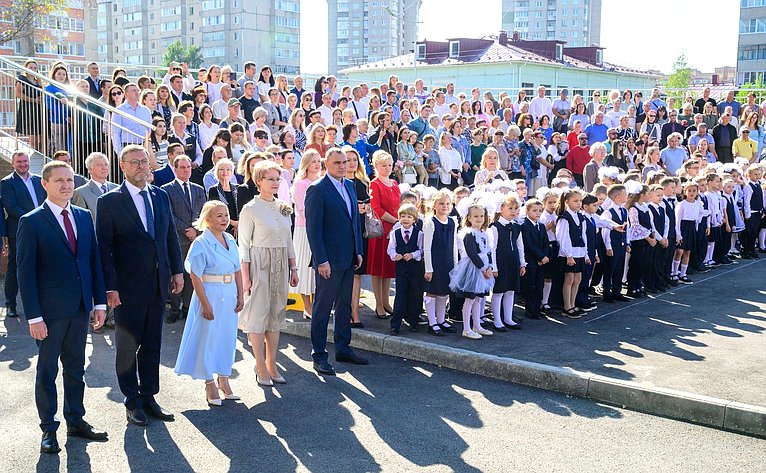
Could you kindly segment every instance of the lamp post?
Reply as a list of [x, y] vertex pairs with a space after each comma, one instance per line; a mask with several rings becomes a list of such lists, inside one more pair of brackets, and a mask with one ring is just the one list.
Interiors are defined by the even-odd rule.
[[[409, 23], [414, 25], [415, 31], [413, 49], [413, 85], [415, 80], [417, 80], [417, 71], [418, 53], [417, 55], [418, 32], [419, 26], [422, 22], [419, 21], [419, 9], [421, 5], [421, 0], [416, 0], [416, 2], [408, 7], [400, 11], [401, 17], [393, 12], [389, 6], [385, 6], [385, 13], [403, 23]], [[415, 11], [415, 20], [406, 20], [404, 17], [404, 13], [408, 10], [414, 7]]]

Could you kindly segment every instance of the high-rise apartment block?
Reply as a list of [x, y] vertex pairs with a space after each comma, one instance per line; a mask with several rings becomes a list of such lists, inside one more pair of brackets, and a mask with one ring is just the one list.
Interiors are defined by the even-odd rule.
[[766, 82], [766, 0], [740, 0], [740, 10], [739, 33], [737, 60], [737, 86], [747, 83]]
[[602, 0], [502, 0], [502, 28], [510, 33], [519, 31], [521, 39], [536, 40], [557, 40], [566, 41], [566, 47], [586, 47], [600, 44], [601, 26], [601, 8]]
[[300, 0], [98, 0], [97, 26], [98, 34], [98, 61], [134, 64], [160, 65], [166, 48], [179, 39], [183, 45], [199, 45], [205, 64], [229, 64], [236, 70], [240, 70], [245, 61], [255, 61], [258, 67], [269, 63], [275, 73], [298, 73], [300, 64]]
[[413, 51], [416, 38], [418, 15], [416, 10], [420, 8], [421, 0], [328, 0], [328, 69], [332, 74], [342, 69], [380, 60]]

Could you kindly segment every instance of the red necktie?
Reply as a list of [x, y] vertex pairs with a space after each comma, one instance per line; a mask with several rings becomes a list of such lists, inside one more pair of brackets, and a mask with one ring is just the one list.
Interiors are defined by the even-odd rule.
[[76, 237], [75, 235], [73, 226], [68, 216], [68, 212], [65, 208], [61, 213], [63, 217], [65, 230], [68, 241], [72, 250], [76, 255], [77, 245]]

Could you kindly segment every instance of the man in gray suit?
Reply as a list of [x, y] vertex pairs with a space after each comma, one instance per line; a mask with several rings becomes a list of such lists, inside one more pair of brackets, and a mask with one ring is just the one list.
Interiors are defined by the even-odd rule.
[[109, 162], [108, 158], [105, 154], [98, 152], [93, 152], [85, 159], [85, 164], [91, 179], [75, 189], [72, 200], [72, 204], [89, 210], [95, 223], [97, 213], [97, 199], [102, 195], [118, 187], [118, 185], [107, 180], [109, 172]]
[[[197, 220], [206, 201], [206, 194], [203, 187], [190, 181], [192, 171], [190, 158], [182, 154], [173, 160], [173, 166], [176, 177], [173, 181], [160, 187], [169, 195], [171, 209], [175, 220], [176, 230], [182, 253], [185, 257], [193, 240], [197, 237], [198, 233], [192, 224]], [[179, 317], [185, 317], [188, 312], [193, 289], [189, 273], [184, 270], [184, 289], [178, 294], [170, 294], [170, 301], [171, 307], [166, 319], [167, 323], [174, 323]]]
[[[85, 163], [86, 168], [90, 176], [90, 180], [79, 186], [74, 190], [71, 202], [73, 205], [84, 208], [89, 210], [95, 224], [97, 213], [97, 199], [102, 195], [120, 186], [107, 180], [110, 168], [108, 157], [104, 154], [99, 152], [93, 152], [86, 158]], [[114, 319], [114, 308], [108, 308], [105, 322], [103, 326], [97, 329], [93, 328], [92, 331], [99, 334], [103, 332], [104, 327], [114, 328], [115, 324]], [[75, 174], [75, 178], [79, 175]]]

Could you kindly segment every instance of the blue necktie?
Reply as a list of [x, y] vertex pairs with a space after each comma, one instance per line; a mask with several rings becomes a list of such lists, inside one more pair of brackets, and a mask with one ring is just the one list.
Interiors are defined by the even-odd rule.
[[155, 237], [154, 218], [151, 204], [150, 203], [147, 191], [143, 190], [138, 193], [142, 196], [144, 202], [147, 225], [147, 231], [152, 239], [156, 238]]

